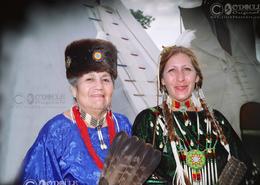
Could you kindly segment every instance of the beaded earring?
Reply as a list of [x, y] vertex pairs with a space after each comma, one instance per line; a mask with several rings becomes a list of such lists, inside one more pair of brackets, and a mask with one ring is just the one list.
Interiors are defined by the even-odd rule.
[[163, 84], [162, 89], [162, 100], [163, 102], [167, 100], [167, 93], [166, 88]]
[[199, 93], [199, 89], [202, 89], [198, 87], [197, 83], [196, 82], [195, 85], [194, 89], [192, 93], [191, 99], [196, 109], [196, 111], [200, 110], [201, 108], [200, 98]]
[[163, 86], [162, 90], [163, 88], [163, 102], [167, 102], [166, 103], [168, 107], [170, 111], [171, 110], [172, 104], [172, 100], [169, 95], [168, 96], [167, 90], [165, 86]]

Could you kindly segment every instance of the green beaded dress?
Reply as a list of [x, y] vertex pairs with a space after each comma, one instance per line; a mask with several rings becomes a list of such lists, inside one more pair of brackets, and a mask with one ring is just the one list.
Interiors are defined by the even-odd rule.
[[[161, 108], [159, 107], [155, 107], [148, 109], [146, 109], [139, 113], [136, 118], [133, 125], [133, 134], [149, 143], [153, 144], [155, 148], [160, 150], [162, 153], [162, 157], [159, 165], [150, 178], [146, 182], [146, 184], [172, 184], [176, 169], [176, 163], [173, 154], [170, 142], [163, 128], [163, 125], [158, 125], [157, 118], [163, 120], [161, 121], [165, 126]], [[228, 157], [228, 153], [219, 140], [217, 134], [212, 133], [209, 137], [207, 133], [206, 114], [203, 110], [198, 112], [188, 111], [184, 113], [188, 116], [189, 122], [185, 122], [184, 117], [182, 112], [173, 112], [174, 119], [178, 119], [179, 126], [175, 125], [173, 126], [178, 136], [184, 143], [189, 141], [189, 150], [207, 151], [209, 148], [214, 150], [214, 158], [216, 165], [217, 176], [220, 175], [227, 162]], [[219, 111], [215, 110], [213, 112], [215, 118], [219, 123], [229, 144], [231, 157], [233, 156], [246, 164], [247, 168], [246, 174], [241, 183], [242, 184], [258, 184], [257, 179], [259, 179], [259, 172], [255, 165], [245, 150], [240, 139], [224, 116]], [[182, 145], [177, 146], [180, 159], [181, 157]], [[207, 138], [211, 137], [211, 142], [207, 144]], [[199, 122], [199, 135], [198, 132], [197, 122]], [[212, 181], [207, 184], [216, 184]]]

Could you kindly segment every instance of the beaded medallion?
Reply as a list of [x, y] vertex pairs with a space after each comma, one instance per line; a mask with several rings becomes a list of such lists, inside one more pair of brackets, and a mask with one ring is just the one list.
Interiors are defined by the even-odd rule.
[[197, 150], [192, 150], [188, 152], [187, 151], [186, 161], [187, 165], [192, 169], [195, 170], [199, 170], [203, 168], [205, 166], [206, 162], [206, 158], [204, 152]]

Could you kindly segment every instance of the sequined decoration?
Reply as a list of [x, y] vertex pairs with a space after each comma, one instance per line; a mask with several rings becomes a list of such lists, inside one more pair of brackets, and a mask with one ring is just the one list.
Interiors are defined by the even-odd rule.
[[92, 55], [92, 59], [97, 62], [102, 62], [104, 59], [104, 55], [102, 50], [97, 50], [95, 51], [94, 51]]

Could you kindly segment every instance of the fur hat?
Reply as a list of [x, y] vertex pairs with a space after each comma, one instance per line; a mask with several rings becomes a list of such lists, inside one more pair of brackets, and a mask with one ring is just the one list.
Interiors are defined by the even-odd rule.
[[83, 40], [78, 40], [71, 43], [66, 47], [65, 53], [65, 57], [66, 75], [68, 80], [75, 77], [79, 77], [84, 74], [93, 71], [97, 72], [101, 72], [105, 71], [111, 74], [112, 78], [115, 79], [117, 78], [117, 50], [115, 46], [110, 42], [105, 40], [97, 39], [81, 39]]

